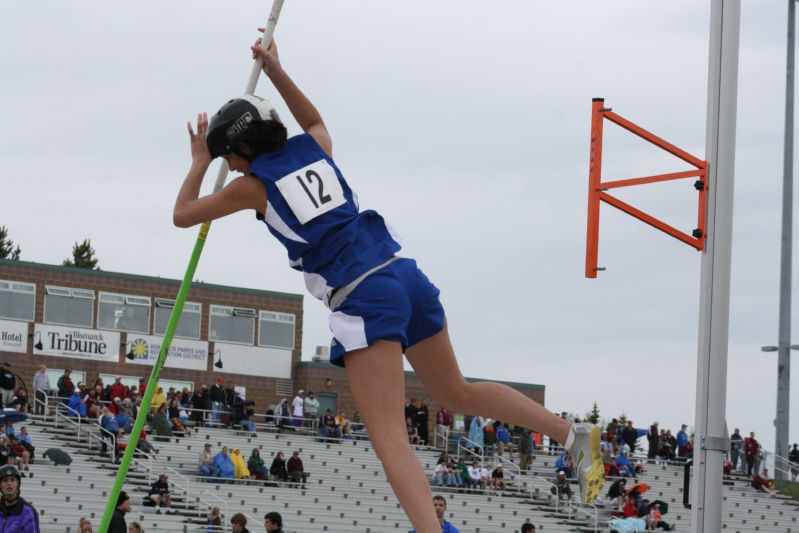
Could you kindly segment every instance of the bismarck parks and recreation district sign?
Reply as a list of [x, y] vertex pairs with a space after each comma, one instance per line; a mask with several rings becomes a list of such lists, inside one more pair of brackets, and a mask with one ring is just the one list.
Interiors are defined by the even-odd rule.
[[[171, 343], [165, 366], [171, 368], [179, 368], [203, 371], [207, 371], [208, 349], [208, 342], [175, 338]], [[130, 353], [134, 356], [130, 363], [138, 364], [153, 365], [157, 359], [163, 342], [163, 337], [128, 333], [128, 341], [125, 353]]]
[[34, 333], [34, 354], [52, 356], [71, 357], [99, 361], [118, 362], [120, 351], [120, 334], [115, 332], [40, 324], [36, 323]]

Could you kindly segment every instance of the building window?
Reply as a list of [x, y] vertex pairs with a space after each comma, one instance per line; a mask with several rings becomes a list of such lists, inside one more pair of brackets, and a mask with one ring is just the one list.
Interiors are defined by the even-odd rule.
[[[202, 305], [198, 303], [185, 302], [175, 333], [175, 337], [195, 339], [200, 339], [200, 330], [202, 309]], [[174, 300], [155, 298], [155, 311], [154, 334], [161, 335], [165, 333], [175, 302]]]
[[132, 332], [145, 334], [149, 333], [151, 300], [147, 297], [100, 292], [99, 297], [97, 328], [102, 329]]
[[211, 305], [210, 310], [210, 328], [209, 339], [215, 341], [239, 343], [252, 345], [254, 341], [254, 329], [256, 313], [254, 309], [244, 309], [215, 305]]
[[92, 325], [93, 309], [95, 297], [94, 291], [90, 290], [50, 286], [46, 286], [45, 296], [44, 323], [91, 328]]
[[263, 346], [293, 350], [294, 349], [295, 329], [295, 315], [268, 311], [260, 311], [259, 316], [259, 328], [258, 345]]
[[15, 282], [15, 281], [0, 280], [0, 318], [6, 318], [15, 320], [34, 321], [35, 301], [35, 284]]

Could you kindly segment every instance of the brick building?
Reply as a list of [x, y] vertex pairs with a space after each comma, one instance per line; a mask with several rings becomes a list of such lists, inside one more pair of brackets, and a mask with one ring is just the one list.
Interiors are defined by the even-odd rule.
[[[65, 368], [71, 368], [73, 381], [93, 384], [99, 376], [108, 385], [119, 375], [129, 385], [149, 376], [179, 288], [179, 280], [0, 259], [0, 361], [9, 361], [12, 371], [26, 383], [32, 398], [32, 377], [39, 365], [47, 365], [53, 387]], [[258, 414], [282, 398], [290, 398], [298, 388], [317, 391], [322, 406], [352, 414], [356, 411], [343, 370], [324, 361], [301, 361], [303, 295], [193, 282], [160, 382], [162, 386], [193, 389], [221, 378], [232, 383], [250, 400], [255, 400]], [[437, 408], [412, 372], [405, 372], [407, 396], [427, 399], [432, 421]], [[543, 405], [545, 390], [544, 385], [506, 383]]]

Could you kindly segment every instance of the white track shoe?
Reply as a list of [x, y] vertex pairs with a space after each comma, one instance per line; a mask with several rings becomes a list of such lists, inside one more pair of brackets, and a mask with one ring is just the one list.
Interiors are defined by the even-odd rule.
[[571, 431], [574, 436], [574, 441], [568, 450], [576, 469], [580, 491], [580, 498], [582, 503], [591, 503], [599, 497], [605, 481], [605, 471], [600, 452], [601, 428], [596, 425], [585, 423], [579, 423], [572, 426]]

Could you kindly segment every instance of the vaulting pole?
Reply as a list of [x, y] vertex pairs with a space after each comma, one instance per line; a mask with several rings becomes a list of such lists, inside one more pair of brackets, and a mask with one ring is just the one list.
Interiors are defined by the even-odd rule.
[[[99, 529], [99, 533], [107, 533], [117, 500], [123, 485], [151, 404], [153, 395], [161, 372], [165, 363], [184, 305], [195, 272], [211, 225], [210, 221], [202, 224], [170, 317], [158, 357], [151, 372], [137, 417], [130, 435], [127, 446], [107, 502]], [[284, 0], [274, 0], [261, 45], [266, 50], [272, 39], [275, 28]], [[249, 80], [245, 89], [245, 94], [253, 94], [262, 70], [262, 59], [258, 58], [254, 63]], [[223, 188], [229, 168], [223, 160], [213, 190], [214, 194]]]

